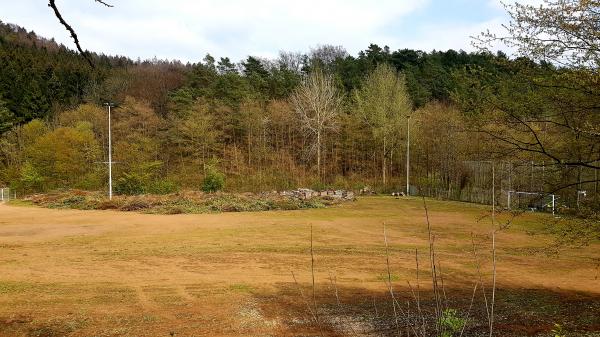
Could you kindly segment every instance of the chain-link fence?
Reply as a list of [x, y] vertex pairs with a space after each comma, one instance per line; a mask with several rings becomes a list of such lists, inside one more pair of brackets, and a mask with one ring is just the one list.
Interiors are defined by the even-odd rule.
[[419, 195], [442, 199], [492, 205], [492, 200], [499, 206], [510, 209], [521, 208], [551, 212], [563, 208], [578, 208], [585, 203], [599, 198], [599, 185], [598, 174], [600, 170], [593, 170], [580, 167], [571, 167], [559, 166], [542, 162], [526, 161], [501, 161], [497, 162], [485, 161], [464, 161], [458, 171], [445, 174], [434, 172], [426, 176], [415, 176], [417, 190], [410, 195]]

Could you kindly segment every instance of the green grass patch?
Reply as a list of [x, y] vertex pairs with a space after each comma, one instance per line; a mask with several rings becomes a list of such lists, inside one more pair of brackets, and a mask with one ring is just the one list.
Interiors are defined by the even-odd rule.
[[22, 293], [26, 292], [35, 288], [35, 285], [34, 285], [30, 283], [23, 282], [7, 281], [0, 281], [0, 294], [15, 294]]
[[391, 281], [394, 282], [400, 281], [400, 276], [396, 274], [393, 274], [389, 275], [386, 273], [384, 274], [379, 274], [376, 278], [377, 282], [378, 281], [388, 282], [390, 279], [391, 277]]
[[229, 290], [233, 292], [244, 293], [251, 293], [256, 290], [251, 286], [247, 284], [243, 283], [236, 283], [238, 284], [233, 284], [229, 286]]
[[34, 206], [33, 202], [31, 200], [13, 199], [7, 202], [7, 204], [11, 206], [22, 207], [29, 207]]

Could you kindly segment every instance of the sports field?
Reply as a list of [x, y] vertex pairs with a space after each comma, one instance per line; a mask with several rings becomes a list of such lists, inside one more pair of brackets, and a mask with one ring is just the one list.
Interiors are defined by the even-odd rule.
[[[421, 303], [425, 317], [433, 311], [427, 225], [422, 200], [385, 197], [365, 197], [353, 202], [325, 209], [193, 215], [157, 215], [107, 211], [54, 210], [18, 205], [0, 205], [0, 336], [346, 336], [391, 336], [397, 334], [390, 300], [383, 227], [386, 222], [392, 284], [400, 302], [410, 310], [415, 304], [408, 283], [417, 286], [415, 250], [419, 253]], [[497, 287], [495, 309], [495, 336], [549, 335], [556, 322], [575, 335], [596, 335], [600, 330], [600, 243], [581, 248], [564, 248], [557, 256], [547, 254], [555, 239], [544, 228], [550, 215], [526, 213], [515, 217], [509, 227], [497, 233]], [[480, 285], [469, 312], [473, 287], [479, 279], [473, 254], [472, 233], [481, 265], [483, 288], [491, 296], [491, 221], [487, 207], [461, 203], [427, 200], [437, 259], [443, 281], [443, 307], [457, 309], [459, 317], [470, 313], [464, 336], [484, 335], [487, 328], [486, 311]], [[311, 224], [313, 228], [314, 275], [318, 325], [308, 309], [313, 304], [310, 241]], [[499, 222], [509, 220], [509, 214], [500, 214]]]

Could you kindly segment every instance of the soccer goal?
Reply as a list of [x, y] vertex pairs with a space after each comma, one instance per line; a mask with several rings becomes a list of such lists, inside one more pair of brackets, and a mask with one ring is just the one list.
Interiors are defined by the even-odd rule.
[[557, 198], [555, 194], [549, 194], [537, 192], [508, 191], [507, 196], [507, 205], [508, 209], [527, 209], [533, 211], [551, 211], [553, 215], [555, 212]]
[[10, 193], [11, 193], [10, 189], [8, 188], [0, 187], [0, 202], [5, 202], [10, 201], [11, 197]]

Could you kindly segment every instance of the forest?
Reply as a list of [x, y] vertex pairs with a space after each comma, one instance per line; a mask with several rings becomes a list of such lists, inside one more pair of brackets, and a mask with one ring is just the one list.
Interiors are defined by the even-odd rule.
[[[283, 190], [301, 187], [359, 190], [367, 186], [380, 193], [405, 191], [408, 175], [411, 194], [490, 204], [493, 189], [497, 200], [506, 201], [508, 190], [557, 195], [563, 207], [597, 207], [600, 163], [600, 83], [598, 75], [598, 39], [586, 24], [596, 16], [581, 16], [575, 34], [560, 35], [559, 18], [569, 13], [554, 6], [527, 13], [533, 19], [519, 25], [519, 12], [532, 9], [512, 7], [515, 23], [511, 41], [518, 52], [515, 57], [481, 47], [474, 52], [449, 50], [426, 52], [371, 44], [356, 55], [350, 55], [342, 46], [320, 45], [306, 52], [281, 52], [277, 58], [269, 59], [250, 56], [236, 64], [226, 56], [217, 59], [209, 54], [195, 63], [156, 59], [146, 60], [92, 53], [93, 67], [75, 51], [13, 24], [0, 24], [0, 183], [23, 193], [45, 192], [60, 189], [107, 190], [107, 112], [104, 102], [116, 103], [112, 111], [113, 174], [116, 194], [170, 193], [183, 189], [201, 189], [207, 176], [217, 176], [223, 181], [217, 188], [235, 192]], [[570, 41], [563, 45], [527, 38], [534, 28]], [[482, 44], [496, 37], [482, 35]]]

